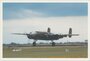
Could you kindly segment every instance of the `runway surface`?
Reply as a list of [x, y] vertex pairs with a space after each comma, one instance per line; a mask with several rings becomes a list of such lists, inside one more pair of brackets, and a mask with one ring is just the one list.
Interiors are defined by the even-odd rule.
[[88, 55], [87, 46], [53, 46], [55, 47], [49, 46], [35, 46], [37, 47], [33, 46], [35, 47], [4, 47], [3, 50], [3, 57], [6, 58], [86, 58], [88, 57], [87, 53]]

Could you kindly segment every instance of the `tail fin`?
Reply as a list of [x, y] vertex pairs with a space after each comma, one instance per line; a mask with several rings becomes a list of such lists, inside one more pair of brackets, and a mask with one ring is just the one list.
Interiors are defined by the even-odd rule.
[[68, 35], [71, 39], [72, 35], [72, 28], [69, 28], [69, 35]]
[[50, 33], [51, 31], [51, 30], [48, 26], [47, 32]]
[[69, 28], [69, 32], [68, 37], [71, 38], [73, 36], [78, 36], [80, 34], [72, 34], [72, 28]]

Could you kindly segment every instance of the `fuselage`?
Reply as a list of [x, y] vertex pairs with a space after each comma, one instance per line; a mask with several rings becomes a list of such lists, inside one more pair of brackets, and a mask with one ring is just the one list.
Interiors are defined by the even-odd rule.
[[60, 35], [56, 34], [45, 32], [41, 32], [37, 31], [37, 32], [33, 34], [29, 34], [26, 36], [30, 39], [39, 40], [58, 40], [59, 38], [63, 38], [63, 36], [58, 36]]

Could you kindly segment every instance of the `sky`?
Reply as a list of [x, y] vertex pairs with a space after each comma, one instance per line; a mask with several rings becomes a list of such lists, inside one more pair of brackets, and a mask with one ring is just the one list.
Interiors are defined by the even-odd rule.
[[[47, 31], [48, 26], [49, 27], [51, 28], [51, 32], [53, 33], [62, 34], [60, 33], [64, 34], [68, 34], [69, 28], [72, 27], [73, 31], [73, 33], [80, 34], [80, 36], [78, 36], [70, 38], [66, 37], [68, 38], [58, 39], [60, 40], [54, 40], [57, 42], [66, 42], [68, 39], [70, 42], [74, 42], [81, 41], [81, 42], [87, 39], [87, 32], [88, 24], [87, 26], [88, 22], [88, 4], [86, 3], [3, 3], [3, 21], [4, 19], [3, 24], [3, 43], [9, 43], [13, 42], [18, 43], [27, 43], [29, 40], [31, 44], [33, 41], [34, 40], [30, 40], [25, 36], [13, 35], [10, 33], [28, 33], [36, 31]], [[42, 42], [42, 41], [38, 40], [40, 41], [36, 41], [38, 42]], [[47, 42], [48, 41], [44, 41], [43, 42]]]

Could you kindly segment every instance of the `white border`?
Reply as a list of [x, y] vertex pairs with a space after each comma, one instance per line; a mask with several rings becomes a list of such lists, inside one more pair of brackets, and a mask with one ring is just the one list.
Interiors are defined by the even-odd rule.
[[90, 2], [88, 2], [88, 57], [90, 61], [90, 46], [89, 48], [90, 44], [90, 40], [89, 42], [90, 38], [90, 26], [89, 28], [90, 24]]
[[[3, 21], [0, 21], [0, 51], [1, 55], [0, 53], [1, 60], [9, 60], [7, 61], [12, 60], [25, 60], [23, 61], [27, 60], [31, 61], [29, 60], [37, 61], [41, 61], [39, 60], [43, 61], [41, 60], [46, 61], [46, 60], [49, 61], [54, 61], [52, 60], [59, 61], [65, 61], [63, 60], [67, 61], [65, 60], [70, 61], [77, 61], [75, 60], [82, 61], [89, 61], [90, 59], [90, 51], [89, 53], [90, 49], [89, 47], [90, 41], [89, 40], [90, 36], [89, 38], [90, 34], [88, 31], [88, 57], [89, 58], [3, 58], [2, 55], [3, 54], [2, 47], [3, 47], [2, 44], [3, 40], [2, 42], [3, 38], [2, 39], [3, 33], [2, 35], [3, 31]], [[2, 19], [3, 15], [3, 9], [2, 4], [5, 3], [88, 3], [89, 5], [87, 6], [90, 6], [90, 4], [88, 1], [56, 1], [58, 2], [54, 1], [34, 1], [30, 0], [32, 1], [21, 1], [23, 2], [19, 1], [5, 1], [1, 2], [0, 7], [0, 20], [4, 20]], [[88, 30], [89, 32], [90, 30], [89, 25], [90, 27], [90, 23], [89, 19], [90, 21], [89, 17], [90, 15], [88, 14]], [[90, 13], [90, 7], [88, 9], [89, 12], [87, 12]]]
[[72, 1], [64, 0], [66, 1], [62, 0], [21, 0], [23, 1], [17, 0], [10, 0], [12, 1], [9, 0], [7, 1], [2, 1], [5, 2], [9, 3], [7, 2], [11, 3], [9, 2], [14, 3], [29, 3], [34, 2], [38, 3], [36, 2], [40, 3], [39, 2], [43, 3], [48, 2], [46, 3], [54, 2], [52, 3], [58, 2], [56, 3], [61, 2], [61, 3], [66, 2], [66, 3], [69, 2], [74, 2], [79, 3], [77, 2], [81, 3], [84, 2], [82, 3], [89, 2], [88, 0], [83, 0], [85, 1], [80, 0], [76, 1], [77, 0], [70, 0]]
[[75, 2], [85, 2], [90, 0], [3, 0], [3, 2], [53, 2], [51, 1], [56, 2], [56, 1], [59, 2], [57, 1], [64, 2], [72, 2], [70, 1]]
[[0, 3], [0, 51], [1, 55], [0, 53], [0, 60], [2, 56], [2, 3]]

